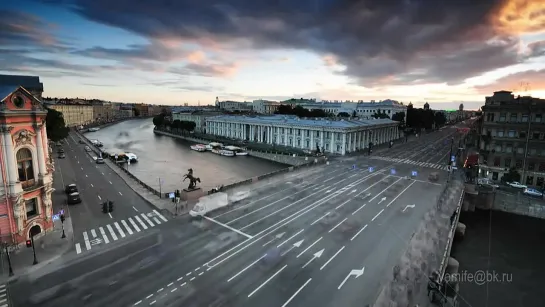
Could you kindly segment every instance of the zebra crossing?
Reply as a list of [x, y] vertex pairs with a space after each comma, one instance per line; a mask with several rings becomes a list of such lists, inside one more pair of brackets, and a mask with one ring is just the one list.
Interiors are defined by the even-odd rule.
[[0, 285], [0, 307], [8, 307], [9, 305], [7, 291], [6, 285], [5, 284], [1, 284], [3, 285]]
[[155, 209], [151, 212], [138, 214], [124, 220], [114, 222], [105, 226], [98, 227], [98, 229], [93, 229], [83, 232], [83, 237], [84, 243], [75, 243], [76, 253], [79, 254], [85, 250], [91, 250], [93, 245], [108, 244], [112, 241], [116, 241], [126, 237], [163, 223], [169, 221]]
[[401, 163], [409, 164], [422, 167], [434, 168], [435, 169], [448, 171], [448, 167], [445, 165], [439, 165], [439, 164], [420, 161], [416, 161], [408, 159], [396, 158], [385, 157], [377, 156], [372, 156], [371, 158], [390, 162]]

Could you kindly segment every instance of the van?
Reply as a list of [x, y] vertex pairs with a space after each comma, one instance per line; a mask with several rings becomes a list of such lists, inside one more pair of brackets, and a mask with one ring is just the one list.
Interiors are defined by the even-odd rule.
[[194, 218], [201, 217], [212, 211], [228, 206], [228, 195], [223, 192], [218, 192], [216, 193], [205, 196], [199, 198], [198, 202], [194, 206], [189, 212], [189, 215]]

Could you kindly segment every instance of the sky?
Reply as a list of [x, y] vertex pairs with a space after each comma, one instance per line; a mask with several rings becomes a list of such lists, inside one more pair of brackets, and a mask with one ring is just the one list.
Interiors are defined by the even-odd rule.
[[494, 91], [507, 90], [520, 94], [545, 98], [545, 0], [299, 0], [64, 0], [0, 0], [0, 74], [39, 75], [44, 85], [44, 96], [91, 98], [122, 102], [180, 105], [213, 104], [216, 97], [223, 100], [314, 98], [321, 100], [377, 100], [392, 99], [420, 106], [428, 101], [433, 109], [455, 109], [462, 102], [466, 109], [478, 109]]

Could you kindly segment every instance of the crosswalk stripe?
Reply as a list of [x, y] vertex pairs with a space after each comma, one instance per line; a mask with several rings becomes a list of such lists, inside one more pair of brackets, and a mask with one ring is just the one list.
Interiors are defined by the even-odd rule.
[[140, 224], [143, 228], [145, 230], [149, 228], [144, 224], [146, 223], [143, 223], [141, 219], [140, 219], [138, 215], [133, 217], [135, 217], [135, 218]]
[[114, 224], [122, 238], [124, 238], [126, 235], [125, 234], [118, 223], [119, 222], [114, 222]]
[[92, 229], [91, 232], [93, 238], [96, 238], [97, 236], [95, 229]]
[[137, 225], [132, 219], [133, 218], [128, 218], [129, 221], [133, 227], [137, 232], [140, 232], [141, 231], [139, 227]]
[[114, 241], [118, 240], [118, 238], [110, 224], [109, 224], [107, 225], [106, 226], [108, 230], [109, 230], [110, 234]]
[[76, 253], [79, 254], [81, 253], [81, 248], [80, 243], [77, 243], [76, 245], [75, 243]]
[[103, 237], [105, 244], [108, 244], [110, 242], [105, 232], [103, 227], [99, 227], [99, 230], [101, 234]]
[[87, 232], [83, 232], [83, 235], [85, 243], [86, 249], [89, 250], [91, 249], [91, 245], [89, 240]]
[[130, 236], [131, 234], [132, 236], [133, 232], [126, 222], [124, 221], [126, 220], [121, 220], [121, 222], [126, 229]]
[[161, 224], [161, 223], [157, 217], [153, 217], [153, 219], [157, 225]]
[[144, 219], [145, 220], [147, 221], [150, 226], [151, 227], [155, 226], [154, 225], [148, 217], [143, 213], [141, 215]]
[[153, 212], [165, 222], [167, 222], [167, 219], [161, 214], [156, 210], [153, 210]]

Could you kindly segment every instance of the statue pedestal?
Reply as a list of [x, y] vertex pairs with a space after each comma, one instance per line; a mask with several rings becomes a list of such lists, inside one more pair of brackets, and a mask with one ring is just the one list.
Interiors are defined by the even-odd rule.
[[181, 193], [181, 199], [185, 201], [191, 200], [195, 200], [199, 198], [204, 195], [204, 191], [199, 187], [196, 187], [192, 189], [183, 189]]

